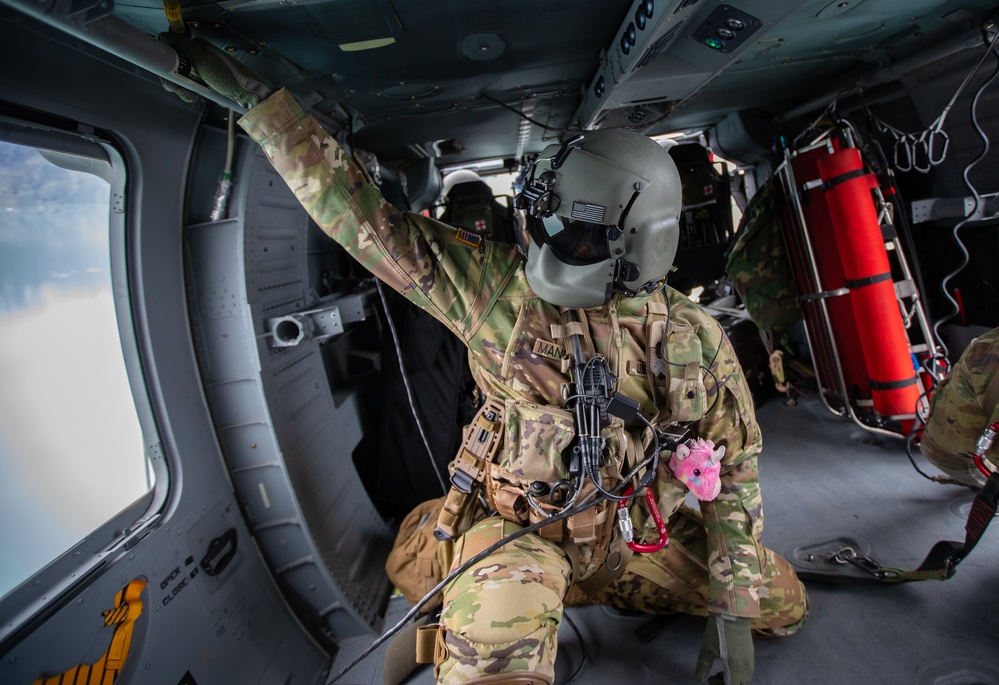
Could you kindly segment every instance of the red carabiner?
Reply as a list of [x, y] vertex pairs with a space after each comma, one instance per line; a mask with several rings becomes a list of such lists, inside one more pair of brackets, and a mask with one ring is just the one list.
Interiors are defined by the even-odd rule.
[[[669, 538], [667, 528], [663, 520], [651, 488], [646, 488], [644, 494], [646, 503], [660, 536], [659, 542], [650, 544], [641, 544], [628, 539], [627, 544], [630, 549], [637, 553], [650, 553], [659, 551], [668, 545]], [[628, 515], [627, 509], [630, 500], [623, 500], [618, 502], [617, 509]], [[629, 484], [622, 494], [626, 496], [631, 495], [635, 489]]]

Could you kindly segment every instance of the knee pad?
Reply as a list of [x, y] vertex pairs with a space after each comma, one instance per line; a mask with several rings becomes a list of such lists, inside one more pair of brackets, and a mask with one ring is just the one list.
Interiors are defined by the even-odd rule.
[[454, 684], [472, 682], [486, 674], [497, 676], [504, 675], [511, 677], [529, 674], [550, 684], [554, 677], [554, 666], [557, 649], [557, 627], [552, 621], [528, 633], [519, 632], [506, 635], [496, 634], [488, 636], [486, 641], [481, 642], [470, 636], [446, 629], [443, 636], [442, 660], [437, 666], [436, 672], [440, 683]]
[[[562, 617], [562, 599], [567, 587], [570, 568], [564, 553], [555, 545], [533, 534], [514, 541], [473, 565], [446, 588], [441, 622], [446, 630], [444, 635], [445, 659], [439, 665], [440, 683], [467, 683], [484, 675], [541, 678], [538, 683], [550, 683], [553, 679], [558, 626]], [[493, 542], [520, 528], [515, 524], [499, 521], [486, 525], [480, 524], [469, 531], [456, 551], [455, 566], [475, 554], [471, 550], [488, 548]]]

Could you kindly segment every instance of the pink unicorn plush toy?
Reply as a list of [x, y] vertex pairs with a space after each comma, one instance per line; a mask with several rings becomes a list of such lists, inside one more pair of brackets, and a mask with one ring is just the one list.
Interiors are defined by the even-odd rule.
[[685, 444], [679, 445], [670, 460], [669, 465], [676, 479], [684, 483], [697, 499], [703, 501], [712, 501], [720, 494], [720, 462], [725, 453], [725, 446], [720, 446], [716, 450], [713, 441], [696, 438]]

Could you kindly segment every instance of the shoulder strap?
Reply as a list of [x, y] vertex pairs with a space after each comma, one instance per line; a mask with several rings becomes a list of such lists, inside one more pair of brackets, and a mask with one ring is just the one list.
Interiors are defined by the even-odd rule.
[[657, 413], [649, 420], [654, 426], [663, 420], [663, 408], [667, 406], [664, 389], [668, 382], [668, 374], [660, 350], [666, 339], [668, 333], [669, 317], [669, 309], [664, 292], [660, 290], [649, 297], [646, 306], [646, 354], [645, 367], [651, 395]]
[[580, 349], [584, 359], [590, 359], [595, 353], [595, 348], [590, 333], [587, 315], [584, 309], [574, 309], [567, 307], [560, 307], [560, 324], [551, 324], [550, 330], [553, 337], [557, 340], [564, 340], [566, 349], [568, 353], [561, 363], [561, 372], [567, 373], [574, 362], [575, 356], [573, 345], [576, 341], [572, 336], [579, 336]]

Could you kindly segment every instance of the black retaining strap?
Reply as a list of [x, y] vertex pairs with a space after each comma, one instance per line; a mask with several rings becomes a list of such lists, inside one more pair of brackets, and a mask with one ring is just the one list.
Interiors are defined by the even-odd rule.
[[879, 274], [860, 279], [850, 280], [846, 280], [844, 284], [849, 289], [854, 290], [859, 288], [877, 283], [891, 280], [893, 275], [889, 272]]
[[982, 491], [977, 494], [973, 503], [965, 526], [966, 536], [963, 544], [953, 541], [941, 541], [935, 544], [920, 567], [916, 571], [907, 572], [896, 569], [885, 569], [897, 572], [898, 576], [894, 582], [930, 579], [946, 579], [952, 577], [959, 562], [969, 555], [981, 538], [999, 507], [999, 473], [993, 473], [988, 479]]
[[916, 384], [917, 380], [915, 376], [902, 380], [881, 382], [868, 379], [868, 385], [873, 390], [889, 390], [901, 388]]
[[838, 584], [862, 582], [874, 582], [894, 584], [927, 580], [946, 580], [953, 576], [959, 563], [970, 554], [981, 538], [999, 508], [999, 472], [995, 472], [988, 479], [982, 491], [977, 494], [973, 503], [965, 526], [966, 536], [963, 543], [955, 541], [938, 541], [932, 548], [920, 566], [914, 571], [880, 565], [869, 557], [847, 557], [844, 562], [837, 562], [839, 568], [846, 568], [840, 564], [847, 562], [863, 571], [866, 576], [848, 575], [803, 569], [796, 569], [797, 576], [804, 580]]
[[823, 182], [822, 186], [823, 190], [827, 192], [837, 185], [858, 178], [869, 175], [865, 169], [861, 168], [838, 175]]

